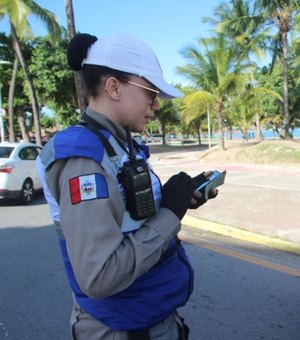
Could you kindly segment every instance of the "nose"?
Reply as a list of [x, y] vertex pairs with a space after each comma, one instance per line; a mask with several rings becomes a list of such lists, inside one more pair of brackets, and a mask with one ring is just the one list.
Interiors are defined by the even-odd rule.
[[157, 99], [152, 103], [151, 103], [150, 107], [152, 111], [158, 111], [160, 108], [160, 104], [158, 99]]

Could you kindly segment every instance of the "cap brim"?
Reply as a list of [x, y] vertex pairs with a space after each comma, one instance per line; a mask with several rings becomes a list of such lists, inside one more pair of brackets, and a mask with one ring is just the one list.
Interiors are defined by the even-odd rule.
[[149, 76], [144, 76], [144, 78], [148, 80], [151, 83], [158, 88], [159, 92], [160, 92], [159, 97], [165, 99], [180, 98], [184, 96], [184, 94], [176, 88], [168, 83], [162, 79]]

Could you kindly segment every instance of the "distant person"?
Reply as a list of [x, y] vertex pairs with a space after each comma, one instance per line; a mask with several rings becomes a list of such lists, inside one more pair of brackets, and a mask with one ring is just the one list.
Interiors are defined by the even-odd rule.
[[178, 307], [185, 305], [193, 290], [193, 268], [177, 235], [181, 226], [181, 220], [189, 207], [197, 207], [205, 202], [199, 192], [195, 192], [197, 185], [203, 182], [210, 173], [206, 173], [193, 178], [184, 172], [174, 175], [163, 186], [148, 161], [149, 155], [148, 147], [131, 141], [130, 132], [143, 132], [159, 107], [158, 97], [169, 99], [182, 96], [181, 92], [166, 82], [155, 54], [147, 45], [131, 36], [118, 34], [98, 39], [88, 34], [79, 34], [72, 39], [68, 47], [68, 63], [74, 71], [81, 71], [89, 98], [89, 105], [80, 123], [56, 134], [45, 146], [37, 163], [44, 185], [45, 193], [57, 230], [66, 271], [74, 297], [74, 304], [71, 321], [73, 339], [84, 340], [147, 340], [152, 339], [165, 340], [188, 339], [188, 328], [176, 311]]

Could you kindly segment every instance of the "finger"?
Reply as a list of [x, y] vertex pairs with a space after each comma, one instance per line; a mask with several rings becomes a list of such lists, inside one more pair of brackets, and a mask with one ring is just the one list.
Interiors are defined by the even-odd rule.
[[191, 177], [186, 173], [184, 172], [180, 172], [178, 175], [178, 181], [184, 184], [186, 184], [190, 182], [191, 181]]
[[198, 202], [197, 199], [196, 199], [193, 197], [192, 196], [190, 204], [193, 206], [197, 205]]
[[209, 178], [213, 173], [213, 171], [211, 170], [204, 172], [204, 176], [207, 178]]
[[198, 175], [194, 177], [193, 176], [193, 180], [196, 185], [199, 185], [203, 183], [212, 175], [213, 171], [212, 170], [208, 170], [210, 171], [203, 172]]
[[218, 189], [214, 188], [212, 188], [209, 193], [209, 197], [210, 199], [215, 198], [218, 194]]
[[201, 173], [193, 178], [193, 179], [195, 182], [202, 181], [206, 179], [205, 173], [203, 172]]
[[201, 192], [197, 190], [195, 192], [194, 190], [193, 197], [196, 197], [194, 198], [199, 199], [203, 196]]

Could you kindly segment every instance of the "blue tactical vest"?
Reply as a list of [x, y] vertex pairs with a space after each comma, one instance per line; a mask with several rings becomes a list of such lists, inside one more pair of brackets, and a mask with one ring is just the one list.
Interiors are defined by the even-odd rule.
[[[59, 242], [68, 279], [77, 303], [89, 314], [114, 330], [135, 330], [148, 328], [168, 317], [179, 307], [183, 306], [187, 301], [193, 290], [193, 269], [182, 245], [176, 236], [172, 239], [167, 249], [158, 262], [149, 271], [138, 278], [126, 289], [118, 293], [102, 299], [93, 299], [84, 294], [77, 283], [67, 251], [66, 242], [60, 235]], [[85, 157], [90, 158], [102, 165], [105, 153], [104, 147], [96, 135], [81, 126], [73, 126], [59, 133], [50, 141], [46, 144], [41, 156], [45, 169], [55, 160], [73, 157]], [[149, 158], [148, 146], [143, 146], [140, 155], [145, 159]], [[116, 141], [111, 134], [103, 130], [106, 138], [111, 142]], [[140, 226], [144, 221], [132, 221], [133, 226], [138, 222]], [[152, 190], [157, 193], [157, 186]], [[125, 222], [128, 223], [129, 213]], [[127, 232], [125, 227], [124, 235]]]

